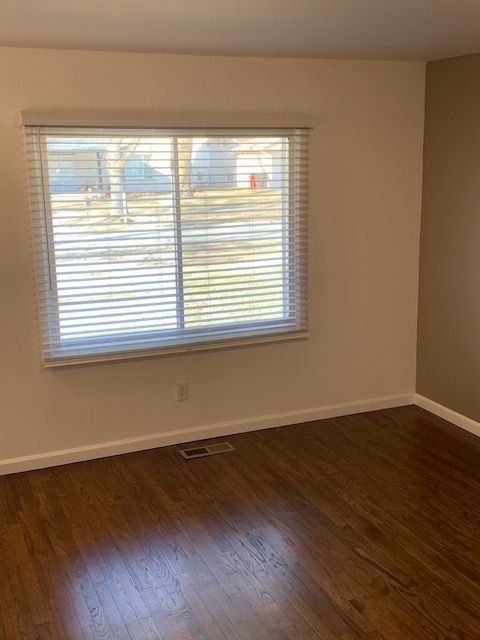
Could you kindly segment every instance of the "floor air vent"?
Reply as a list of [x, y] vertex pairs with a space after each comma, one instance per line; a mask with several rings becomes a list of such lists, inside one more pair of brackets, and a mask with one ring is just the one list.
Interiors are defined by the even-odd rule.
[[227, 442], [223, 442], [210, 445], [193, 447], [191, 448], [180, 449], [180, 452], [184, 459], [189, 459], [203, 457], [227, 452], [236, 450], [231, 444]]

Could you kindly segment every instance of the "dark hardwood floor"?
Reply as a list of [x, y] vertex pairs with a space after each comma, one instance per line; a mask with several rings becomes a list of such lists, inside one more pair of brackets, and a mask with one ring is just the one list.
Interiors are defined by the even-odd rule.
[[177, 446], [0, 478], [0, 638], [8, 640], [342, 640], [365, 639], [385, 640], [480, 639], [480, 440], [417, 408], [407, 407], [228, 437], [236, 452], [190, 461], [181, 459]]

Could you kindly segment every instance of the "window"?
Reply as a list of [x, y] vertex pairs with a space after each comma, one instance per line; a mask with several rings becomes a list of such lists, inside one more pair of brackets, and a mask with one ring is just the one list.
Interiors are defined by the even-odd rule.
[[26, 132], [44, 363], [48, 366], [131, 356], [285, 337], [296, 337], [306, 330], [305, 247], [306, 129], [105, 129], [27, 126]]

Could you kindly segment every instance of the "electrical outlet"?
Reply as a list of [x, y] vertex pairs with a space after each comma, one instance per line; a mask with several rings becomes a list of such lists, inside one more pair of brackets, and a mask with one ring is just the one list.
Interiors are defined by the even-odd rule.
[[176, 397], [177, 401], [183, 401], [188, 400], [189, 396], [189, 389], [188, 382], [177, 382], [176, 387]]

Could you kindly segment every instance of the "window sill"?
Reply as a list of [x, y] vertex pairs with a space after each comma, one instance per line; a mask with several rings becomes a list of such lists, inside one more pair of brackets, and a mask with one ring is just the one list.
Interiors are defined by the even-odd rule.
[[134, 360], [147, 359], [205, 351], [221, 350], [264, 344], [298, 340], [304, 340], [310, 337], [310, 333], [304, 330], [259, 336], [243, 337], [235, 339], [201, 342], [154, 349], [121, 352], [115, 353], [86, 355], [67, 358], [58, 357], [44, 361], [44, 369], [55, 369], [85, 365]]

